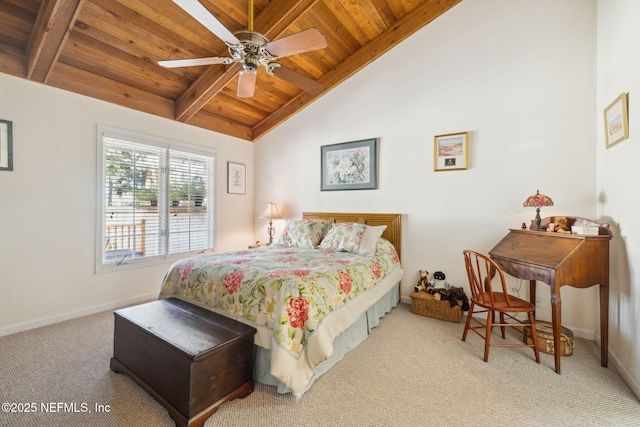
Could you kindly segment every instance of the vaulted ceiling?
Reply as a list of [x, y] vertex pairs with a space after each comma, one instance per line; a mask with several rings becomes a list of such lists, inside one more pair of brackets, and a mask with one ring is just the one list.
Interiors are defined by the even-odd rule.
[[[0, 71], [5, 73], [127, 107], [251, 141], [258, 139], [406, 38], [463, 0], [254, 0], [253, 16], [254, 30], [273, 41], [315, 26], [326, 38], [326, 48], [278, 59], [282, 65], [322, 84], [325, 89], [313, 95], [259, 69], [254, 97], [240, 98], [236, 95], [240, 63], [179, 68], [163, 68], [156, 63], [160, 60], [230, 55], [224, 42], [170, 0], [0, 0]], [[200, 0], [201, 4], [225, 27], [233, 33], [246, 29], [250, 18], [247, 0]]]

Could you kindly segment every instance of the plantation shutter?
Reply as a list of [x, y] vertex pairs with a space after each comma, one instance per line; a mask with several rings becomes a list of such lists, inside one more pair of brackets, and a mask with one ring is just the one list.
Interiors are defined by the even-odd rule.
[[104, 187], [104, 201], [103, 262], [118, 264], [130, 259], [153, 257], [163, 254], [163, 245], [161, 221], [161, 207], [164, 203], [163, 192], [163, 176], [164, 150], [158, 147], [144, 144], [139, 144], [108, 137], [104, 139], [105, 178]]
[[212, 190], [209, 183], [213, 181], [213, 157], [170, 149], [169, 154], [169, 227], [168, 240], [169, 254], [173, 254], [211, 248], [213, 244], [213, 225], [211, 208]]

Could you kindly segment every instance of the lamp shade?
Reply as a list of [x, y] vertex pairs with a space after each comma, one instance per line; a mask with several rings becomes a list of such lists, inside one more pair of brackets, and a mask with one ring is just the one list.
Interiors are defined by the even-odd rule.
[[260, 216], [260, 218], [279, 219], [281, 218], [275, 203], [271, 202], [272, 203], [268, 203], [265, 209]]
[[534, 207], [539, 208], [545, 206], [553, 206], [553, 202], [552, 199], [545, 195], [539, 193], [539, 190], [537, 190], [536, 194], [532, 195], [527, 198], [523, 204], [524, 207]]

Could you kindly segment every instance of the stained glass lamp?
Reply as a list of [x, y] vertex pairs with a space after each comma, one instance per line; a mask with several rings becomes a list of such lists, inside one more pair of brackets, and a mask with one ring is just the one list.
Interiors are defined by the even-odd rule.
[[541, 217], [540, 216], [540, 208], [544, 206], [553, 206], [553, 202], [552, 199], [545, 195], [539, 193], [539, 190], [537, 190], [536, 194], [532, 195], [527, 198], [523, 204], [524, 207], [535, 207], [536, 209], [535, 226], [534, 230], [540, 230]]

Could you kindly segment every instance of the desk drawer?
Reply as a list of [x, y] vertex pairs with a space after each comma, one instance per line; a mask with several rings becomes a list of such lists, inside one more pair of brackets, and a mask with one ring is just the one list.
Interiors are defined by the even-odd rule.
[[514, 277], [525, 280], [532, 280], [541, 281], [550, 284], [550, 270], [542, 268], [535, 267], [518, 264], [509, 263], [502, 260], [496, 259], [496, 263], [502, 268], [504, 272]]

